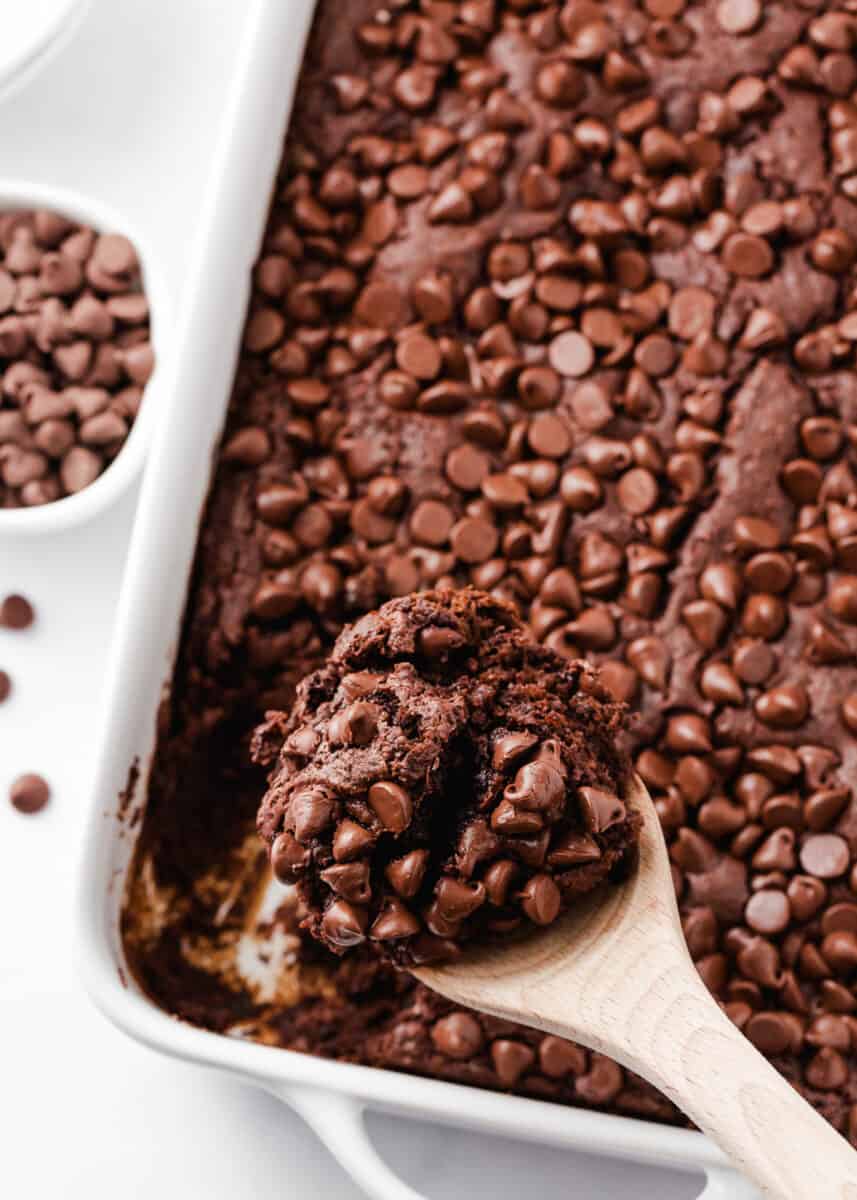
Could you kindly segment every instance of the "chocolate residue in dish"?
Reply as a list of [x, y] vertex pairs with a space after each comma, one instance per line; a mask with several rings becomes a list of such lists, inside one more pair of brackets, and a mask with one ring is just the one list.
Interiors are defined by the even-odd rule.
[[136, 798], [137, 789], [140, 778], [140, 769], [139, 758], [135, 757], [129, 769], [126, 785], [119, 794], [117, 808], [117, 819], [132, 830], [141, 818], [142, 812], [142, 806], [138, 805], [132, 809]]

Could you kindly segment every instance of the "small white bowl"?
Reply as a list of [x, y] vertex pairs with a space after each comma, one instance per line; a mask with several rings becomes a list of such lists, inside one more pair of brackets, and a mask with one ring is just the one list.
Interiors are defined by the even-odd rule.
[[0, 508], [0, 535], [28, 535], [54, 532], [89, 520], [113, 503], [139, 475], [144, 461], [156, 412], [165, 396], [167, 343], [167, 331], [173, 327], [170, 318], [171, 305], [156, 259], [145, 239], [121, 215], [96, 201], [67, 190], [37, 186], [0, 178], [0, 211], [23, 209], [48, 209], [88, 225], [99, 231], [120, 233], [129, 238], [137, 252], [150, 313], [150, 337], [155, 357], [155, 369], [145, 387], [139, 411], [126, 440], [116, 457], [94, 482], [79, 492], [44, 505], [14, 508]]
[[72, 32], [88, 7], [91, 0], [13, 0], [3, 6], [3, 25], [0, 40], [0, 91], [4, 92], [16, 84], [68, 35]]

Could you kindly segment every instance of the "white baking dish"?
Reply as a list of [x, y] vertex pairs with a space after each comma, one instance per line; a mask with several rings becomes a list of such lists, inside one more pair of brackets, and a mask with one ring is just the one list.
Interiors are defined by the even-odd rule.
[[396, 1177], [371, 1145], [361, 1116], [366, 1108], [394, 1111], [493, 1133], [644, 1162], [705, 1172], [707, 1200], [756, 1195], [728, 1169], [722, 1156], [701, 1134], [396, 1073], [334, 1062], [212, 1034], [177, 1021], [148, 1001], [125, 971], [117, 921], [134, 837], [117, 818], [118, 798], [135, 758], [142, 765], [141, 796], [153, 750], [156, 712], [171, 673], [194, 549], [214, 452], [228, 400], [248, 290], [250, 266], [258, 243], [285, 123], [290, 82], [295, 79], [313, 0], [257, 0], [238, 58], [228, 121], [204, 210], [199, 215], [190, 272], [172, 329], [171, 404], [159, 405], [119, 609], [116, 635], [108, 670], [106, 715], [99, 747], [94, 809], [86, 841], [80, 909], [80, 962], [95, 1003], [124, 1031], [159, 1051], [226, 1071], [269, 1090], [299, 1111], [368, 1194], [386, 1200], [419, 1200], [416, 1193]]

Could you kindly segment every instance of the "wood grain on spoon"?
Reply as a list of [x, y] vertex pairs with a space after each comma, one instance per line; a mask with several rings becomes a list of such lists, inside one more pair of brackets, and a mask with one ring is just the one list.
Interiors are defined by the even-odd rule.
[[627, 800], [643, 814], [639, 867], [625, 883], [583, 898], [568, 915], [549, 928], [516, 941], [468, 951], [453, 964], [413, 969], [414, 976], [454, 1002], [573, 1040], [605, 1054], [652, 1082], [722, 1148], [765, 1195], [780, 1200], [857, 1200], [857, 1153], [792, 1087], [732, 1024], [702, 983], [689, 956], [680, 924], [666, 849], [653, 803], [640, 779], [633, 778]]

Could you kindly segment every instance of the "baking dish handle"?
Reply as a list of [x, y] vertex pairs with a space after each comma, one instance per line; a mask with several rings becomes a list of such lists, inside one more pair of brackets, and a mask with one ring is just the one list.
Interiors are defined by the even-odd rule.
[[[365, 1105], [352, 1097], [337, 1093], [302, 1088], [277, 1090], [277, 1094], [299, 1113], [344, 1169], [372, 1200], [425, 1200], [420, 1194], [399, 1179], [375, 1148], [368, 1134], [364, 1119]], [[759, 1191], [728, 1168], [707, 1168], [706, 1185], [696, 1200], [759, 1200]]]
[[387, 1164], [375, 1148], [368, 1134], [364, 1119], [366, 1106], [355, 1098], [339, 1093], [301, 1088], [278, 1090], [277, 1094], [299, 1113], [344, 1169], [372, 1200], [425, 1200], [422, 1195], [403, 1182]]
[[760, 1200], [760, 1193], [753, 1185], [728, 1168], [706, 1168], [706, 1187], [697, 1200]]

